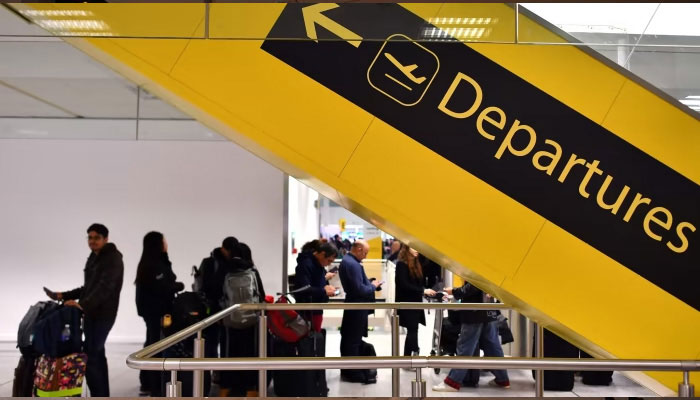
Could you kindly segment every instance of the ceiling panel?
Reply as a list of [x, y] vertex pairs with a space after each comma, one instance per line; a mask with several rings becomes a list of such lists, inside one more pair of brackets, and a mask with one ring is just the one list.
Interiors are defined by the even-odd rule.
[[7, 78], [47, 78], [116, 79], [118, 75], [65, 42], [59, 41], [16, 42], [0, 41], [0, 79]]
[[26, 36], [43, 35], [49, 35], [46, 31], [34, 24], [29, 23], [4, 7], [0, 5], [0, 35], [22, 35]]
[[142, 118], [153, 118], [176, 119], [192, 119], [191, 117], [179, 111], [179, 110], [146, 91], [142, 89], [140, 92], [139, 117]]
[[163, 121], [143, 120], [139, 122], [138, 135], [139, 140], [184, 140], [207, 141], [224, 141], [228, 139], [208, 129], [197, 121]]
[[136, 120], [99, 120], [73, 119], [4, 118], [0, 118], [0, 139], [78, 139], [101, 140], [135, 140]]
[[109, 79], [52, 79], [17, 78], [4, 80], [11, 85], [45, 100], [55, 104], [79, 116], [95, 118], [136, 118], [137, 104], [136, 87], [125, 80]]
[[71, 117], [71, 115], [56, 108], [22, 93], [2, 85], [0, 81], [0, 116], [5, 117]]

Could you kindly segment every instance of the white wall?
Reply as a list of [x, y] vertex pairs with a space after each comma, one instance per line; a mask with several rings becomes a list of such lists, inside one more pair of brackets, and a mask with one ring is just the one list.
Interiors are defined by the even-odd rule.
[[250, 244], [255, 262], [261, 271], [266, 291], [274, 293], [281, 289], [282, 261], [283, 173], [230, 142], [98, 141], [15, 140], [0, 140], [0, 300], [3, 310], [3, 320], [0, 324], [0, 340], [16, 340], [17, 325], [30, 305], [45, 298], [42, 285], [58, 291], [82, 285], [84, 263], [88, 254], [85, 229], [93, 222], [104, 223], [110, 230], [110, 238], [124, 254], [125, 274], [118, 317], [109, 341], [143, 341], [146, 326], [136, 313], [133, 282], [140, 253], [143, 235], [152, 229], [163, 232], [169, 244], [169, 252], [175, 273], [189, 288], [191, 283], [190, 270], [228, 235], [233, 235]]
[[[295, 274], [296, 260], [301, 247], [307, 242], [319, 238], [319, 227], [318, 210], [315, 206], [315, 202], [319, 199], [319, 194], [314, 189], [310, 188], [292, 177], [289, 177], [289, 224], [288, 253], [288, 274]], [[294, 238], [294, 247], [297, 252], [292, 254], [292, 235]]]

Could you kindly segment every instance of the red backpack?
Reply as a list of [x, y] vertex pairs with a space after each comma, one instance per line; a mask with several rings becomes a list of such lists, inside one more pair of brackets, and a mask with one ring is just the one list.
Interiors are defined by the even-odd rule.
[[[308, 335], [310, 330], [309, 323], [305, 320], [294, 310], [267, 310], [267, 322], [270, 333], [285, 342], [291, 343], [295, 343]], [[286, 295], [282, 295], [277, 299], [276, 303], [284, 304], [291, 303]], [[267, 302], [272, 303], [271, 299], [266, 299]]]

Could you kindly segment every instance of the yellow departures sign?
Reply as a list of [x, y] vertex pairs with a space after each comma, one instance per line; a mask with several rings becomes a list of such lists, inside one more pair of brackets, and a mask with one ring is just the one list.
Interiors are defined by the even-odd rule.
[[[214, 4], [208, 6], [193, 4], [31, 4], [33, 10], [82, 9], [124, 38], [65, 39], [93, 57], [381, 228], [398, 237], [593, 355], [622, 358], [698, 359], [700, 355], [698, 297], [698, 206], [700, 123], [626, 73], [593, 56], [582, 47], [503, 44], [514, 37], [513, 9], [503, 4]], [[460, 31], [448, 26], [451, 16], [482, 25], [464, 31], [481, 43], [458, 43], [450, 39]], [[545, 25], [521, 16], [519, 27], [552, 43], [562, 40]], [[480, 85], [482, 99], [468, 80], [461, 80], [442, 108], [458, 114], [474, 109], [468, 118], [455, 118], [438, 107], [460, 72]], [[648, 373], [668, 387], [675, 388], [681, 377], [678, 373]], [[669, 394], [647, 377], [637, 374], [658, 393]]]

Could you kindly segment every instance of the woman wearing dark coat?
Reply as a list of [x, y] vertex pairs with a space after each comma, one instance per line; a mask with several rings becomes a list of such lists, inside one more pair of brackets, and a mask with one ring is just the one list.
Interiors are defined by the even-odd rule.
[[[424, 296], [435, 296], [435, 290], [424, 288], [424, 282], [422, 269], [418, 257], [417, 251], [403, 244], [398, 255], [395, 276], [395, 296], [396, 302], [422, 302]], [[423, 310], [398, 310], [399, 324], [407, 329], [407, 334], [404, 347], [404, 356], [408, 356], [419, 353], [418, 340], [418, 324], [425, 325], [425, 315]]]
[[[176, 276], [173, 272], [167, 251], [167, 243], [162, 233], [153, 231], [146, 234], [143, 240], [143, 252], [139, 263], [135, 282], [136, 288], [136, 299], [137, 313], [145, 320], [147, 331], [144, 348], [160, 340], [160, 322], [163, 315], [170, 313], [175, 294], [184, 289], [184, 284], [176, 281]], [[142, 371], [140, 372], [141, 388], [141, 393], [161, 397], [160, 374], [156, 371]]]

